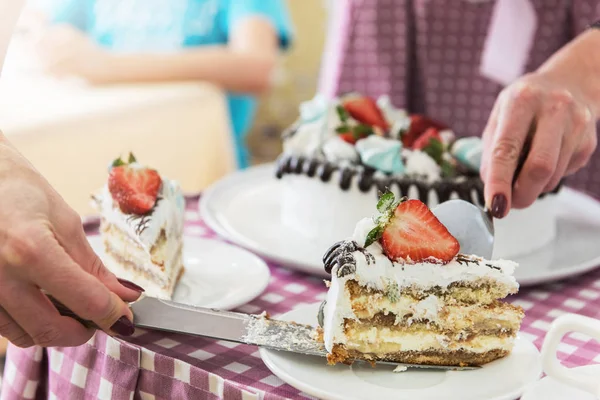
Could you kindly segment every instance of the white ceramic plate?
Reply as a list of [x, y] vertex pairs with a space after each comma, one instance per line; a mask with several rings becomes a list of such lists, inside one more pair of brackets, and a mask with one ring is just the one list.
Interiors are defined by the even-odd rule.
[[[351, 367], [342, 365], [328, 366], [323, 358], [300, 355], [263, 349], [260, 350], [261, 357], [271, 372], [290, 385], [304, 392], [322, 399], [337, 400], [365, 399], [392, 400], [515, 400], [521, 395], [527, 386], [538, 379], [541, 374], [541, 366], [538, 349], [531, 343], [519, 337], [511, 355], [503, 359], [492, 362], [477, 370], [469, 371], [441, 371], [412, 369], [401, 373], [392, 373], [393, 367], [380, 365], [374, 368], [364, 363], [358, 363]], [[315, 304], [298, 308], [278, 318], [316, 326], [316, 317], [319, 305]]]
[[[544, 377], [544, 378], [530, 386], [526, 391], [521, 398], [521, 400], [598, 400], [595, 396], [574, 387], [563, 384], [550, 377]], [[591, 365], [589, 366], [577, 367], [573, 369], [579, 374], [584, 374], [594, 376], [600, 378], [600, 365]]]
[[[185, 271], [176, 288], [173, 297], [174, 301], [197, 306], [229, 310], [246, 303], [261, 294], [267, 286], [270, 278], [270, 272], [265, 262], [250, 252], [219, 241], [185, 236], [184, 240], [183, 259]], [[100, 258], [105, 255], [100, 236], [96, 235], [87, 238]]]
[[[316, 275], [326, 276], [322, 264], [322, 256], [331, 243], [319, 243], [283, 226], [280, 217], [280, 204], [281, 182], [274, 177], [275, 167], [270, 163], [232, 174], [213, 185], [201, 196], [200, 211], [205, 222], [221, 236], [262, 256], [282, 265]], [[531, 254], [514, 258], [520, 265], [515, 275], [521, 285], [531, 285], [556, 280], [586, 272], [600, 266], [600, 203], [580, 192], [565, 187], [559, 195], [560, 212], [558, 217], [557, 236], [553, 242]]]

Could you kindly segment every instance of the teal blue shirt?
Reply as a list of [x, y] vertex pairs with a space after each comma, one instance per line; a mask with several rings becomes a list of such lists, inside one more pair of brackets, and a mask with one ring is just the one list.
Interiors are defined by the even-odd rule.
[[[287, 48], [291, 38], [291, 24], [285, 0], [163, 0], [159, 1], [137, 0], [39, 0], [54, 23], [68, 23], [85, 32], [99, 44], [114, 51], [125, 52], [153, 51], [168, 52], [183, 48], [207, 45], [226, 44], [230, 34], [239, 20], [251, 16], [260, 16], [268, 19], [278, 32], [281, 48]], [[256, 99], [249, 95], [228, 93], [228, 105], [234, 135], [238, 164], [242, 169], [248, 165], [248, 153], [245, 141], [246, 135], [251, 126], [256, 110]]]

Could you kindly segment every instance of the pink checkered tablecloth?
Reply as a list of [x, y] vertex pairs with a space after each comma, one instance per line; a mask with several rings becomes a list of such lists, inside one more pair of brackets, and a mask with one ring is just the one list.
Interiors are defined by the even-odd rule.
[[[134, 337], [126, 341], [114, 339], [99, 331], [87, 344], [75, 348], [25, 349], [9, 347], [0, 397], [1, 400], [42, 398], [59, 399], [221, 399], [305, 399], [310, 397], [287, 385], [269, 371], [260, 359], [257, 349], [249, 346], [182, 335], [138, 330]], [[524, 289], [510, 300], [527, 311], [520, 335], [532, 340], [539, 348], [552, 320], [562, 314], [572, 312], [600, 319], [600, 270], [557, 283]], [[254, 314], [265, 310], [274, 316], [286, 312], [299, 305], [315, 303], [324, 299], [325, 289], [321, 279], [288, 270], [271, 263], [271, 281], [262, 295], [237, 310]], [[564, 339], [559, 348], [561, 358], [568, 367], [600, 362], [600, 345], [586, 337], [573, 334]], [[207, 238], [216, 238], [215, 233], [210, 230], [199, 217], [197, 210], [197, 199], [190, 199], [186, 216], [186, 234]]]

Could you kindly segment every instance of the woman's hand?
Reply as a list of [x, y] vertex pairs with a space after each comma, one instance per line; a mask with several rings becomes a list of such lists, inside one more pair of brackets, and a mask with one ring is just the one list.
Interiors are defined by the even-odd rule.
[[73, 319], [60, 315], [42, 291], [51, 295], [84, 319], [91, 320], [110, 333], [126, 336], [133, 334], [132, 313], [124, 301], [131, 302], [138, 298], [142, 289], [128, 281], [120, 281], [108, 271], [89, 245], [83, 230], [80, 218], [64, 201], [43, 177], [6, 140], [0, 132], [0, 227], [0, 334], [17, 346], [24, 347], [33, 345], [52, 346], [64, 346], [79, 345], [89, 340], [93, 333]]
[[[589, 103], [579, 88], [564, 81], [558, 76], [549, 73], [539, 72], [524, 76], [503, 90], [496, 102], [483, 135], [484, 150], [482, 158], [481, 177], [485, 184], [485, 195], [487, 206], [496, 218], [503, 218], [512, 207], [519, 208], [529, 207], [541, 194], [553, 190], [563, 177], [574, 173], [587, 164], [597, 145], [596, 126], [596, 118]], [[523, 147], [530, 140], [529, 152], [513, 187], [513, 179]]]
[[110, 65], [111, 54], [96, 44], [82, 32], [69, 25], [58, 25], [51, 27], [41, 35], [36, 47], [41, 60], [44, 71], [50, 75], [60, 78], [71, 77], [82, 78], [91, 83], [105, 83]]

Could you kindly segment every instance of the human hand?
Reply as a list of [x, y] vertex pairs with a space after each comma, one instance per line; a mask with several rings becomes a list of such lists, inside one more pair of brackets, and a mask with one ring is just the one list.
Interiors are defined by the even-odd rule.
[[143, 290], [129, 281], [120, 281], [108, 271], [88, 243], [78, 214], [71, 209], [43, 177], [6, 140], [0, 132], [0, 227], [0, 334], [17, 346], [26, 347], [33, 345], [50, 346], [69, 346], [84, 344], [94, 334], [72, 318], [61, 316], [43, 292], [51, 295], [82, 318], [93, 321], [104, 330], [112, 334], [127, 336], [133, 334], [132, 313], [125, 302], [135, 301]]
[[[486, 205], [497, 219], [504, 217], [511, 208], [525, 208], [532, 204], [540, 194], [554, 189], [563, 177], [574, 173], [587, 164], [597, 145], [596, 126], [596, 118], [588, 102], [576, 86], [566, 84], [558, 77], [543, 73], [532, 73], [521, 78], [503, 90], [497, 99], [483, 134], [484, 151], [482, 157], [481, 177], [485, 184]], [[530, 140], [530, 149], [514, 186], [512, 184], [519, 158], [524, 147]]]
[[110, 53], [103, 49], [82, 32], [69, 25], [58, 25], [50, 28], [42, 33], [37, 41], [36, 47], [44, 70], [48, 74], [59, 78], [70, 77], [81, 77], [91, 83], [104, 83], [106, 79], [106, 73], [110, 63]]

